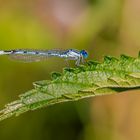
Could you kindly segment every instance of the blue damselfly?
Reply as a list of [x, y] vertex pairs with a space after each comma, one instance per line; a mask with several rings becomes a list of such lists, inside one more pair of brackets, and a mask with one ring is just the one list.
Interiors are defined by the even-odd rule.
[[35, 50], [18, 49], [16, 50], [2, 50], [0, 51], [0, 55], [8, 55], [13, 59], [14, 59], [25, 62], [35, 62], [44, 60], [50, 57], [55, 57], [64, 58], [66, 60], [74, 60], [77, 62], [74, 64], [79, 65], [81, 61], [83, 63], [86, 58], [88, 57], [88, 53], [84, 50], [79, 51], [79, 50], [72, 49], [64, 50]]

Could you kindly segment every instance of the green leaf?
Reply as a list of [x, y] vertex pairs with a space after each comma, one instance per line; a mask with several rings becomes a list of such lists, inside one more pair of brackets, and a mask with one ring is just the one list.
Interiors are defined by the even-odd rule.
[[85, 98], [94, 96], [112, 94], [133, 89], [139, 89], [140, 87], [140, 53], [138, 57], [139, 58], [128, 57], [130, 56], [123, 55], [118, 59], [110, 56], [106, 56], [104, 57], [104, 61], [101, 63], [93, 61], [89, 61], [84, 65], [80, 65], [79, 67], [73, 68], [65, 68], [62, 73], [63, 74], [59, 73], [56, 72], [52, 73], [52, 80], [47, 80], [36, 82], [33, 84], [35, 88], [19, 96], [19, 100], [18, 100], [6, 105], [4, 109], [0, 111], [0, 120], [3, 120], [12, 116], [17, 116], [21, 114], [30, 110], [34, 110], [43, 107], [51, 105], [62, 102], [73, 101], [74, 101]]

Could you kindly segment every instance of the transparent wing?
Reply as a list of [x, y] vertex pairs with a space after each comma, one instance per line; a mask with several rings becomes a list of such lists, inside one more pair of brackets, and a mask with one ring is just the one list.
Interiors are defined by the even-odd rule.
[[36, 62], [46, 60], [48, 57], [44, 55], [45, 56], [41, 55], [43, 56], [39, 55], [31, 55], [25, 54], [27, 55], [23, 54], [12, 54], [8, 56], [10, 57], [9, 58], [13, 60], [21, 61], [22, 62], [28, 62], [26, 63], [31, 62]]
[[47, 50], [43, 51], [37, 50], [14, 50], [16, 51], [12, 51], [11, 54], [7, 54], [9, 55], [11, 59], [16, 60], [23, 62], [36, 62], [45, 60], [49, 57], [63, 57], [68, 54], [67, 53], [68, 50]]

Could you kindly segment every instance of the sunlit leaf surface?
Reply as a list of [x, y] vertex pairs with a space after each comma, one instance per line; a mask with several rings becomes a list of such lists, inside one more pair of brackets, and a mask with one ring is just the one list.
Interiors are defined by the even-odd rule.
[[119, 59], [113, 57], [107, 56], [104, 57], [104, 61], [102, 63], [91, 61], [89, 61], [84, 65], [74, 68], [66, 68], [64, 69], [62, 74], [56, 72], [52, 73], [52, 80], [41, 81], [37, 82], [34, 83], [34, 89], [23, 94], [19, 96], [21, 98], [20, 99], [6, 105], [4, 109], [0, 111], [0, 120], [3, 120], [12, 116], [17, 116], [21, 114], [30, 110], [34, 110], [39, 108], [44, 107], [58, 103], [62, 102], [71, 101], [75, 101], [80, 99], [94, 96], [112, 94], [133, 89], [139, 89], [140, 87], [140, 52], [138, 58], [135, 58], [124, 55], [121, 55]]

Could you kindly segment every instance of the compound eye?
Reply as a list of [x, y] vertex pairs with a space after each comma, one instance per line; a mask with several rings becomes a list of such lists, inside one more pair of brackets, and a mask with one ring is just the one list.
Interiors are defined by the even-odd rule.
[[84, 58], [87, 58], [88, 57], [88, 53], [84, 50], [82, 50], [81, 53]]

